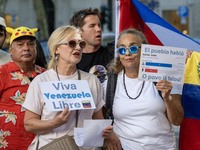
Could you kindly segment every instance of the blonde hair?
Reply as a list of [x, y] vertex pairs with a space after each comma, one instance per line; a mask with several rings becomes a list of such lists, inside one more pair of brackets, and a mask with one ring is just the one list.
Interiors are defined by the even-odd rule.
[[54, 68], [56, 67], [57, 59], [56, 61], [56, 56], [55, 52], [58, 45], [64, 42], [67, 42], [65, 41], [73, 38], [79, 33], [79, 29], [73, 26], [67, 25], [63, 26], [62, 26], [58, 28], [53, 32], [49, 38], [48, 43], [48, 47], [50, 54], [50, 58], [51, 58], [48, 65], [48, 69]]
[[[146, 44], [148, 43], [146, 38], [143, 33], [135, 29], [129, 28], [131, 29], [127, 29], [121, 32], [118, 37], [117, 41], [117, 45], [118, 47], [118, 42], [121, 37], [126, 34], [131, 34], [137, 36], [140, 40], [141, 38], [141, 42], [142, 44]], [[108, 66], [108, 72], [117, 73], [117, 74], [123, 70], [124, 68], [124, 67], [121, 62], [119, 56], [115, 57], [117, 58], [114, 58]]]

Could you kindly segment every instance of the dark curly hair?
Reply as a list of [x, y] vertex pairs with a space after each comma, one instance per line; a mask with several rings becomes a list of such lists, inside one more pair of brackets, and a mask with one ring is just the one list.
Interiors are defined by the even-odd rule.
[[98, 9], [97, 8], [91, 9], [93, 8], [86, 8], [88, 9], [83, 9], [75, 13], [70, 20], [70, 25], [80, 28], [85, 24], [84, 19], [86, 16], [91, 15], [95, 15], [99, 17], [100, 19], [100, 13]]

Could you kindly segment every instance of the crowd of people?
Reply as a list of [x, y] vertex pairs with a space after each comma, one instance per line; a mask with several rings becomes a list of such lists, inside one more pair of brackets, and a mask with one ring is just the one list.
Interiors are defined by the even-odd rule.
[[[58, 114], [57, 112], [53, 111], [49, 111], [42, 97], [40, 90], [39, 83], [42, 82], [52, 81], [75, 80], [87, 80], [92, 93], [94, 102], [96, 106], [96, 109], [90, 109], [82, 111], [78, 111], [78, 126], [83, 126], [84, 119], [103, 119], [102, 109], [104, 102], [102, 98], [101, 85], [99, 81], [95, 75], [87, 73], [81, 70], [77, 69], [76, 64], [80, 62], [83, 49], [86, 45], [86, 42], [82, 40], [81, 36], [78, 29], [72, 26], [61, 26], [54, 31], [51, 35], [48, 42], [48, 46], [52, 56], [48, 66], [48, 70], [34, 79], [29, 87], [23, 106], [26, 108], [24, 120], [25, 127], [27, 131], [37, 134], [33, 143], [29, 149], [37, 149], [47, 144], [53, 140], [66, 134], [72, 136], [76, 119], [76, 111], [69, 111], [68, 107]], [[111, 125], [104, 131], [103, 136], [106, 136], [106, 132], [110, 132], [108, 131], [113, 129]], [[39, 141], [39, 144], [36, 142]]]
[[[140, 61], [141, 45], [149, 43], [142, 32], [132, 28], [124, 30], [120, 33], [116, 42], [117, 56], [114, 58], [114, 45], [107, 47], [101, 46], [102, 36], [102, 29], [100, 21], [100, 13], [98, 9], [87, 8], [76, 12], [69, 21], [69, 25], [64, 25], [55, 29], [48, 39], [48, 47], [51, 57], [49, 63], [46, 62], [43, 51], [39, 42], [36, 37], [37, 28], [31, 28], [23, 26], [14, 29], [10, 27], [6, 27], [5, 20], [0, 17], [0, 49], [5, 41], [6, 32], [11, 35], [9, 45], [9, 53], [0, 50], [0, 149], [27, 150], [34, 150], [39, 149], [51, 142], [65, 135], [74, 136], [74, 127], [83, 127], [84, 120], [89, 119], [108, 119], [105, 114], [106, 96], [108, 94], [108, 77], [111, 73], [116, 75], [116, 86], [112, 93], [112, 103], [111, 108], [113, 123], [102, 131], [102, 136], [104, 139], [104, 145], [100, 148], [110, 150], [134, 150], [153, 149], [176, 150], [176, 142], [172, 125], [180, 126], [184, 116], [184, 111], [181, 102], [181, 96], [179, 91], [172, 87], [172, 83], [166, 80], [161, 80], [156, 83], [149, 81], [140, 81], [138, 77]], [[86, 80], [89, 86], [93, 99], [95, 105], [95, 109], [88, 109], [72, 111], [67, 107], [60, 112], [50, 111], [45, 101], [41, 91], [40, 82], [66, 81], [77, 80]], [[99, 149], [99, 147], [79, 147], [79, 149], [87, 150]]]

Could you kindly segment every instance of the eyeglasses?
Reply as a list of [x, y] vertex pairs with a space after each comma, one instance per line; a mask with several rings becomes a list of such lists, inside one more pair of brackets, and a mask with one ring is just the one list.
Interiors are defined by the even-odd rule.
[[0, 25], [0, 31], [6, 31], [6, 28], [4, 26]]
[[60, 45], [69, 45], [69, 47], [73, 49], [76, 48], [77, 44], [78, 44], [81, 49], [85, 48], [86, 44], [86, 42], [84, 41], [78, 41], [78, 42], [74, 40], [70, 40], [70, 41], [63, 43], [57, 44]]
[[128, 49], [130, 54], [134, 54], [137, 53], [139, 48], [142, 48], [139, 46], [131, 46], [127, 48], [124, 47], [119, 47], [118, 49], [118, 53], [121, 55], [125, 55], [126, 54], [126, 50]]

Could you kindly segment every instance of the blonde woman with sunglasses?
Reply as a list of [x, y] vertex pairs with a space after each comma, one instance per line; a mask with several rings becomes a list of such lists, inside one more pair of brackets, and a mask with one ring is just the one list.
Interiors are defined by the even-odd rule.
[[[103, 119], [102, 110], [102, 106], [104, 105], [104, 101], [102, 98], [102, 90], [101, 85], [99, 81], [96, 76], [82, 71], [76, 68], [77, 63], [79, 63], [81, 59], [83, 49], [86, 45], [85, 41], [83, 41], [80, 34], [78, 29], [72, 26], [61, 26], [54, 31], [51, 35], [48, 41], [48, 47], [52, 56], [50, 61], [48, 65], [48, 70], [33, 80], [27, 93], [24, 105], [22, 105], [26, 108], [24, 120], [25, 129], [38, 135], [35, 138], [29, 148], [31, 150], [39, 149], [54, 140], [67, 134], [68, 135], [73, 136], [74, 128], [76, 123], [76, 117], [78, 117], [77, 127], [83, 127], [83, 123], [84, 119]], [[67, 106], [62, 112], [49, 111], [44, 101], [39, 85], [41, 82], [56, 81], [62, 81], [65, 80], [85, 80], [88, 82], [93, 98], [96, 109], [91, 109], [76, 111], [69, 111]], [[108, 126], [103, 132], [102, 135], [104, 138], [108, 137], [112, 131], [112, 126]], [[94, 148], [87, 148], [90, 149], [96, 149]]]
[[[118, 149], [131, 150], [175, 150], [176, 145], [174, 133], [171, 124], [176, 125], [180, 125], [182, 121], [183, 117], [183, 109], [181, 105], [180, 95], [176, 94], [177, 91], [172, 89], [172, 85], [169, 81], [163, 80], [160, 81], [155, 84], [149, 81], [140, 81], [138, 78], [139, 64], [140, 60], [141, 44], [146, 44], [147, 42], [146, 38], [141, 32], [134, 29], [127, 29], [120, 33], [117, 42], [118, 55], [115, 61], [111, 64], [109, 68], [111, 72], [118, 74], [117, 79], [115, 93], [113, 101], [112, 109], [112, 113], [114, 118], [113, 128], [115, 135], [112, 140], [108, 138], [106, 141], [108, 149], [114, 146]], [[162, 92], [159, 94], [158, 90]]]

